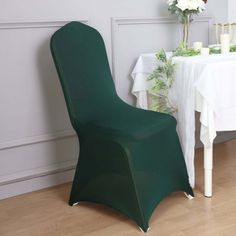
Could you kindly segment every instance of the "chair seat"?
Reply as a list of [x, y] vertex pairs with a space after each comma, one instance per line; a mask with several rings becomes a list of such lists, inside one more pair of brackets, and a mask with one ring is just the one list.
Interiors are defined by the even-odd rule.
[[92, 121], [87, 124], [88, 128], [92, 131], [92, 130], [101, 132], [107, 135], [117, 136], [131, 138], [138, 140], [139, 139], [143, 139], [151, 136], [161, 131], [171, 127], [172, 128], [176, 126], [176, 122], [175, 118], [169, 115], [150, 111], [147, 111], [129, 106], [127, 106], [121, 113], [121, 109], [119, 109], [119, 113], [113, 112], [115, 111], [109, 112], [104, 112], [104, 116], [97, 117]]

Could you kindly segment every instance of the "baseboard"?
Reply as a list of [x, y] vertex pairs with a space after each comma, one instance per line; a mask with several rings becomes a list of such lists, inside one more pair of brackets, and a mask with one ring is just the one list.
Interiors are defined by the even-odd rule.
[[34, 191], [49, 187], [68, 182], [72, 181], [74, 174], [76, 162], [78, 160], [71, 160], [73, 161], [68, 161], [56, 164], [49, 166], [22, 172], [7, 176], [1, 177], [0, 180], [0, 200], [11, 197]]

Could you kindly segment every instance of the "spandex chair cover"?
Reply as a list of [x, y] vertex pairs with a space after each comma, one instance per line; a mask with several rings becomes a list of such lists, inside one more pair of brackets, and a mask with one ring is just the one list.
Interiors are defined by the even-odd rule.
[[54, 34], [51, 40], [51, 50], [63, 90], [68, 109], [71, 122], [78, 136], [80, 143], [80, 153], [69, 201], [70, 205], [82, 201], [94, 202], [106, 205], [121, 212], [133, 220], [146, 232], [148, 228], [148, 223], [154, 209], [163, 198], [172, 192], [183, 191], [193, 196], [193, 192], [190, 186], [185, 163], [176, 131], [176, 120], [170, 115], [139, 109], [131, 106], [122, 101], [118, 96], [115, 89], [107, 58], [104, 42], [98, 31], [88, 26], [78, 22], [71, 22], [60, 29]]

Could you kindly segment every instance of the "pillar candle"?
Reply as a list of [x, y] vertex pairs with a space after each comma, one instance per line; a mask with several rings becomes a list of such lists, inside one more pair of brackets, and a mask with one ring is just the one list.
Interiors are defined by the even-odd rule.
[[201, 55], [204, 56], [208, 56], [209, 54], [209, 48], [201, 48]]
[[193, 45], [194, 50], [197, 51], [201, 50], [202, 46], [203, 48], [203, 43], [201, 42], [194, 42]]
[[216, 43], [219, 44], [219, 24], [217, 22], [216, 27]]
[[221, 34], [221, 38], [220, 36], [221, 42], [221, 53], [228, 53], [230, 50], [230, 35], [228, 34]]

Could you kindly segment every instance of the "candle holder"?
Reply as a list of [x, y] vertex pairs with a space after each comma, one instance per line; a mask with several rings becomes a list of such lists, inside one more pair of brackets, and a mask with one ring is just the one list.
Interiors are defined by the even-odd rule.
[[216, 23], [215, 25], [214, 23], [215, 29], [215, 34], [216, 40], [216, 44], [220, 44], [220, 38], [222, 34], [229, 34], [230, 36], [230, 44], [233, 44], [234, 42], [235, 35], [236, 23]]

